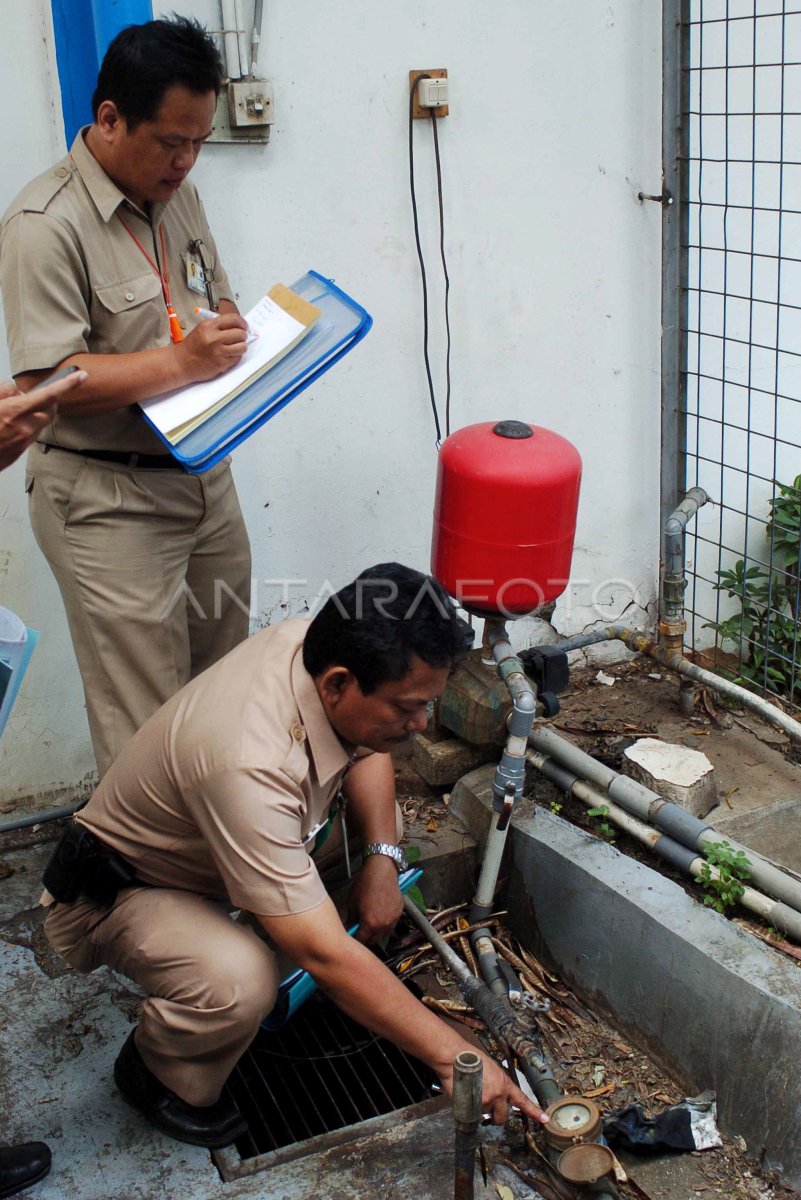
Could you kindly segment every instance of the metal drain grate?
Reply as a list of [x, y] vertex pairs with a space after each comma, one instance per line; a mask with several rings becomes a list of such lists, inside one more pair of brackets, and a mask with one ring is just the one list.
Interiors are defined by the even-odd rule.
[[242, 1165], [235, 1171], [227, 1153], [225, 1175], [239, 1174], [250, 1160], [416, 1104], [437, 1094], [438, 1080], [430, 1068], [346, 1017], [332, 1002], [318, 992], [284, 1028], [273, 1032], [261, 1031], [230, 1077], [227, 1087], [249, 1125], [249, 1132], [235, 1143]]

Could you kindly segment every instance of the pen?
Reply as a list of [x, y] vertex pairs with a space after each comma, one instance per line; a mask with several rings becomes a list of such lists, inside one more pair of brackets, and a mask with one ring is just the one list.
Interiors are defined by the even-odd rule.
[[[206, 319], [217, 319], [221, 314], [212, 310], [197, 305], [194, 310], [196, 314]], [[246, 339], [246, 345], [257, 339], [258, 335], [248, 331]]]

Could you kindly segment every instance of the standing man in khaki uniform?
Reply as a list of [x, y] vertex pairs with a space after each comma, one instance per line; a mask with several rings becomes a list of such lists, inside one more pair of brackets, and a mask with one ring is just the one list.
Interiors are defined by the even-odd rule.
[[[215, 44], [198, 23], [179, 17], [126, 28], [112, 42], [102, 64], [93, 101], [94, 123], [79, 133], [67, 157], [26, 187], [4, 215], [0, 235], [0, 275], [12, 369], [23, 392], [59, 365], [76, 364], [90, 374], [69, 396], [30, 452], [26, 485], [34, 532], [61, 589], [83, 683], [93, 744], [101, 776], [138, 727], [172, 694], [247, 636], [251, 566], [248, 540], [227, 461], [199, 477], [185, 473], [143, 419], [137, 402], [223, 373], [245, 353], [247, 326], [237, 310], [195, 187], [186, 179], [210, 130], [223, 72]], [[220, 318], [197, 321], [195, 306], [217, 309]]]
[[[450, 1091], [454, 1058], [466, 1047], [463, 1039], [413, 997], [383, 963], [362, 945], [391, 932], [403, 908], [397, 876], [404, 866], [390, 750], [427, 725], [428, 705], [443, 691], [452, 665], [466, 650], [464, 629], [447, 594], [435, 580], [397, 564], [381, 564], [332, 597], [313, 620], [291, 619], [257, 633], [170, 700], [136, 735], [67, 832], [45, 875], [48, 940], [72, 965], [87, 972], [104, 963], [134, 979], [147, 992], [139, 1023], [115, 1062], [115, 1079], [124, 1096], [160, 1129], [179, 1140], [212, 1146], [226, 1145], [247, 1128], [232, 1102], [221, 1094], [226, 1079], [274, 1003], [279, 976], [274, 949], [308, 971], [345, 1012], [432, 1066]], [[349, 938], [323, 881], [343, 849], [342, 811], [346, 801], [347, 832], [358, 837], [365, 861], [349, 892], [350, 912], [360, 924], [360, 938]], [[491, 1059], [484, 1058], [484, 1104], [498, 1122], [506, 1121], [510, 1102], [538, 1118], [542, 1115]], [[252, 915], [253, 927], [230, 920], [231, 905]], [[253, 930], [267, 934], [271, 949]]]

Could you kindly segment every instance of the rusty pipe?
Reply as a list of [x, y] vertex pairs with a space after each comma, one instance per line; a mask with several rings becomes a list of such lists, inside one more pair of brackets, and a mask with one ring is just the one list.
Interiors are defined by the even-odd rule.
[[473, 1051], [466, 1050], [460, 1053], [454, 1060], [453, 1091], [453, 1110], [455, 1131], [454, 1200], [473, 1200], [474, 1190], [475, 1159], [478, 1139], [478, 1128], [482, 1118], [483, 1065], [480, 1056]]
[[519, 1060], [520, 1068], [528, 1081], [541, 1107], [545, 1108], [561, 1095], [552, 1070], [539, 1046], [528, 1031], [521, 1030], [511, 1009], [500, 1001], [484, 983], [477, 979], [409, 897], [404, 895], [404, 911], [427, 939], [456, 979], [465, 1000], [475, 1011], [498, 1041], [506, 1044]]

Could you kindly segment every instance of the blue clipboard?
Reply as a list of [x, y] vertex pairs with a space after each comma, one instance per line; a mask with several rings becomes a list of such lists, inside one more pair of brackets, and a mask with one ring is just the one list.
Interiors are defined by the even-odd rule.
[[[261, 1023], [261, 1029], [269, 1031], [276, 1030], [283, 1026], [317, 989], [317, 985], [308, 972], [298, 969], [284, 979], [279, 986], [274, 1007]], [[401, 892], [405, 894], [419, 879], [423, 873], [422, 868], [410, 868], [399, 876], [398, 882]], [[359, 928], [357, 924], [348, 929], [349, 936], [353, 936]]]
[[308, 334], [285, 356], [209, 419], [176, 444], [171, 443], [152, 423], [143, 409], [142, 415], [169, 451], [188, 472], [200, 474], [211, 468], [309, 386], [365, 337], [372, 325], [372, 318], [365, 309], [328, 279], [315, 271], [311, 270], [290, 286], [292, 291], [321, 309], [321, 314]]

